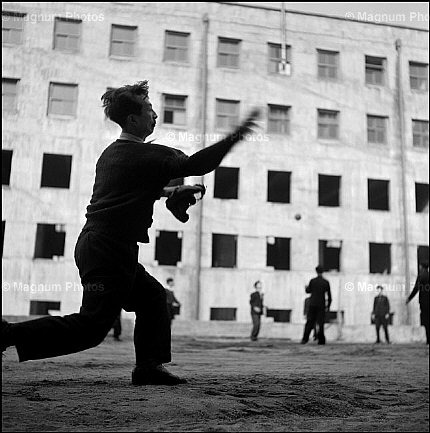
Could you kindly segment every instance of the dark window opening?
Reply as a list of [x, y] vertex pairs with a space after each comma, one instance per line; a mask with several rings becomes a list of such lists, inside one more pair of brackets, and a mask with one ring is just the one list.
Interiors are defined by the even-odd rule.
[[341, 176], [335, 176], [323, 175], [319, 174], [319, 206], [323, 206], [336, 207], [340, 206], [340, 188]]
[[72, 160], [72, 156], [68, 155], [49, 154], [45, 153], [43, 156], [41, 183], [41, 187], [68, 188], [70, 187], [70, 180]]
[[182, 241], [182, 232], [166, 231], [159, 231], [156, 238], [155, 253], [155, 260], [157, 260], [159, 265], [166, 265], [175, 266], [181, 261]]
[[319, 240], [319, 264], [323, 267], [325, 271], [340, 271], [340, 258], [342, 242], [337, 240], [333, 240], [329, 241], [325, 240]]
[[213, 234], [212, 237], [212, 267], [235, 268], [236, 266], [237, 235]]
[[34, 258], [40, 258], [51, 259], [54, 257], [60, 257], [64, 256], [65, 238], [66, 234], [62, 225], [48, 224], [37, 224], [36, 240], [35, 247]]
[[[325, 323], [338, 323], [338, 313], [339, 312], [330, 310], [330, 311], [325, 313]], [[340, 311], [340, 319], [341, 323], [344, 323], [344, 310]]]
[[369, 243], [370, 261], [370, 273], [391, 274], [391, 244]]
[[291, 321], [291, 311], [293, 310], [287, 309], [267, 309], [266, 317], [272, 317], [274, 318], [274, 322], [279, 322], [290, 323]]
[[273, 171], [268, 171], [268, 202], [285, 203], [290, 203], [290, 188], [291, 172]]
[[424, 213], [424, 212], [428, 213], [429, 209], [429, 184], [415, 183], [415, 190], [416, 212], [419, 213]]
[[2, 185], [10, 185], [11, 166], [13, 151], [11, 150], [2, 150]]
[[39, 315], [43, 316], [50, 315], [49, 311], [53, 310], [56, 311], [60, 311], [60, 308], [61, 302], [53, 301], [39, 301], [31, 300], [30, 303], [30, 315]]
[[389, 210], [389, 181], [381, 180], [368, 179], [368, 209], [373, 210]]
[[290, 238], [273, 238], [269, 237], [267, 241], [267, 259], [266, 264], [273, 267], [277, 270], [290, 270]]
[[238, 199], [239, 172], [239, 168], [225, 167], [220, 167], [215, 170], [214, 193], [214, 198], [231, 199]]
[[211, 308], [210, 311], [210, 320], [227, 321], [236, 321], [236, 314], [237, 308]]

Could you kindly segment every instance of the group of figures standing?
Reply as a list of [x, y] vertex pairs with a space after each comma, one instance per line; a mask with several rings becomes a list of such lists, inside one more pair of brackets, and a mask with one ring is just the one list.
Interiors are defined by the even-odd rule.
[[[330, 286], [328, 280], [323, 277], [324, 268], [320, 266], [316, 267], [317, 276], [311, 280], [305, 289], [306, 293], [311, 295], [305, 301], [305, 310], [306, 322], [301, 343], [306, 345], [313, 329], [314, 333], [314, 340], [317, 340], [319, 345], [323, 345], [327, 342], [324, 333], [324, 325], [327, 313], [329, 312], [332, 301]], [[421, 262], [419, 268], [419, 272], [413, 289], [406, 302], [407, 305], [418, 293], [419, 298], [421, 326], [425, 327], [427, 344], [429, 344], [429, 266], [427, 262]], [[390, 306], [388, 297], [383, 294], [383, 287], [379, 284], [376, 289], [377, 291], [377, 296], [375, 296], [371, 316], [371, 321], [375, 325], [376, 333], [376, 344], [381, 343], [380, 332], [381, 326], [384, 331], [386, 343], [390, 343], [388, 327], [391, 321]], [[262, 282], [257, 280], [254, 284], [254, 291], [251, 295], [250, 299], [252, 324], [251, 337], [251, 341], [257, 341], [261, 326], [261, 317], [264, 313], [264, 306], [262, 288]]]

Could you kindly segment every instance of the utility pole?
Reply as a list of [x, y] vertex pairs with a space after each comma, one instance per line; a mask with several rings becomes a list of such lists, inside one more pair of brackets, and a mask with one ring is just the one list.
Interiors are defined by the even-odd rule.
[[[397, 63], [397, 101], [399, 124], [400, 145], [401, 153], [401, 184], [402, 188], [403, 232], [404, 259], [405, 285], [405, 296], [409, 295], [410, 287], [409, 244], [408, 203], [406, 179], [407, 171], [406, 151], [405, 138], [405, 123], [404, 116], [405, 112], [404, 105], [402, 75], [402, 43], [400, 39], [396, 39]], [[406, 324], [410, 325], [410, 320], [409, 307], [406, 305]]]

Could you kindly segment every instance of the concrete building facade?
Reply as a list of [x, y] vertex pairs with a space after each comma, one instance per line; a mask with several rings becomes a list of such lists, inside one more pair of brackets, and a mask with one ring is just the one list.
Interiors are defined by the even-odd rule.
[[[150, 244], [140, 246], [139, 261], [162, 282], [173, 276], [182, 308], [179, 318], [204, 320], [228, 318], [241, 322], [249, 321], [249, 297], [255, 280], [263, 281], [266, 304], [276, 319], [303, 324], [304, 289], [319, 262], [327, 260], [333, 298], [332, 311], [341, 312], [345, 325], [369, 324], [376, 284], [385, 286], [396, 324], [419, 325], [418, 305], [405, 306], [405, 299], [416, 276], [418, 253], [428, 256], [428, 31], [287, 11], [282, 21], [281, 10], [231, 3], [3, 3], [3, 157], [11, 159], [3, 176], [3, 314], [25, 315], [49, 301], [62, 315], [78, 311], [81, 297], [78, 272], [74, 264], [73, 251], [91, 195], [96, 161], [104, 148], [119, 136], [119, 127], [104, 118], [100, 98], [107, 88], [149, 79], [151, 101], [160, 118], [152, 139], [190, 154], [216, 141], [226, 132], [225, 125], [245, 116], [254, 105], [263, 108], [259, 133], [240, 144], [221, 164], [226, 170], [200, 178], [187, 178], [186, 183], [204, 182], [208, 195], [190, 210], [190, 222], [181, 225], [165, 208], [163, 199], [156, 203]], [[52, 187], [49, 181], [49, 155], [68, 156], [70, 184]], [[177, 265], [163, 265], [158, 259], [177, 254]], [[173, 238], [178, 252], [162, 243]], [[58, 257], [49, 242], [60, 243]], [[47, 248], [49, 258], [40, 257]]]

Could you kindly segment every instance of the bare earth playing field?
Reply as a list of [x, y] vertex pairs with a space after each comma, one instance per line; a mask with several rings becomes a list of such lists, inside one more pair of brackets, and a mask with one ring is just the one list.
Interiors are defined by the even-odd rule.
[[109, 337], [97, 348], [69, 356], [19, 364], [14, 349], [9, 349], [3, 359], [3, 431], [325, 431], [429, 431], [428, 347], [424, 344], [404, 345], [329, 344], [325, 346], [310, 344], [305, 346], [285, 340], [268, 339], [253, 343], [243, 339], [193, 338], [175, 337], [173, 343], [174, 361], [171, 371], [189, 378], [189, 384], [173, 387], [159, 386], [133, 387], [130, 383], [130, 374], [133, 362], [133, 346], [130, 340], [116, 343]]

